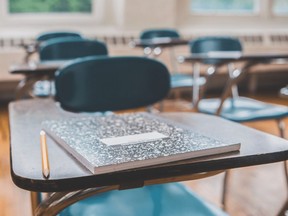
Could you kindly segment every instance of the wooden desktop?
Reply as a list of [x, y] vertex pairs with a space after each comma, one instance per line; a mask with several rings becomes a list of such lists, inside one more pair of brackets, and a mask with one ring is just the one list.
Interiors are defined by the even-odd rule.
[[[11, 148], [11, 173], [14, 183], [19, 187], [30, 191], [41, 192], [56, 192], [39, 206], [36, 211], [38, 215], [44, 215], [53, 212], [53, 214], [67, 206], [70, 202], [65, 201], [57, 208], [51, 208], [54, 202], [59, 201], [71, 191], [79, 190], [88, 196], [92, 194], [111, 190], [133, 188], [151, 184], [181, 181], [201, 177], [201, 174], [209, 172], [213, 174], [221, 172], [222, 170], [284, 161], [288, 159], [288, 141], [247, 127], [239, 124], [228, 121], [218, 117], [201, 114], [191, 113], [168, 113], [158, 114], [164, 117], [170, 119], [188, 126], [192, 129], [213, 136], [241, 142], [241, 147], [240, 152], [231, 154], [224, 154], [213, 156], [192, 159], [160, 165], [105, 174], [98, 175], [94, 175], [75, 160], [53, 141], [49, 139], [47, 140], [49, 152], [50, 168], [50, 175], [49, 179], [45, 179], [42, 174], [41, 160], [40, 141], [39, 133], [41, 129], [41, 122], [44, 120], [75, 117], [81, 115], [88, 115], [67, 112], [51, 99], [35, 99], [14, 102], [9, 105]], [[39, 204], [35, 196], [33, 196], [34, 207]], [[73, 199], [80, 199], [77, 196]]]

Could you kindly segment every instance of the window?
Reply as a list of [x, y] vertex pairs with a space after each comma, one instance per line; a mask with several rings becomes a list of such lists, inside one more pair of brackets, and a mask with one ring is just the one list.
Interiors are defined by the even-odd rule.
[[288, 17], [288, 1], [286, 0], [274, 0], [273, 5], [273, 13], [277, 15], [287, 15]]
[[222, 13], [220, 14], [230, 13], [228, 14], [235, 13], [239, 14], [243, 13], [247, 14], [248, 13], [253, 13], [257, 11], [257, 5], [255, 0], [204, 0], [206, 1], [200, 0], [190, 0], [190, 11], [193, 13]]
[[91, 0], [43, 0], [39, 1], [35, 0], [9, 0], [9, 13], [13, 14], [26, 13], [58, 13], [62, 12], [67, 13], [91, 13], [92, 9], [92, 7]]

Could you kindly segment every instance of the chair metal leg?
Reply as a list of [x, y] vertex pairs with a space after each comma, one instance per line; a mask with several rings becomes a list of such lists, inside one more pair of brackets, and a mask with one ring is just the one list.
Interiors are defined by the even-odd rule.
[[[235, 84], [231, 86], [231, 89], [232, 97], [235, 98], [239, 97], [238, 88], [236, 84]], [[230, 78], [233, 78], [234, 76], [234, 74], [233, 74], [235, 70], [234, 64], [232, 63], [230, 63], [227, 65]]]
[[200, 100], [204, 98], [207, 88], [210, 83], [210, 81], [214, 78], [212, 77], [216, 74], [217, 68], [218, 67], [210, 66], [207, 70], [205, 76], [206, 81], [204, 85], [201, 87], [201, 91], [199, 91], [199, 97], [194, 107], [197, 111], [199, 111], [198, 108]]
[[193, 85], [192, 89], [193, 87], [192, 98], [192, 103], [193, 107], [195, 107], [199, 99], [199, 88], [200, 88], [198, 83], [196, 82], [199, 80], [200, 76], [200, 65], [198, 63], [194, 63], [193, 66]]
[[227, 209], [227, 195], [228, 187], [228, 183], [230, 176], [230, 170], [226, 170], [224, 174], [223, 187], [222, 194], [222, 198], [221, 202], [222, 204], [222, 208], [225, 212]]
[[[280, 134], [281, 138], [285, 138], [285, 124], [283, 120], [284, 119], [279, 119], [278, 121], [277, 119], [278, 127]], [[284, 204], [279, 213], [278, 212], [278, 216], [284, 216], [288, 215], [288, 197]], [[288, 192], [288, 172], [287, 161], [282, 162], [284, 163], [284, 171], [286, 179], [287, 190]]]
[[285, 121], [284, 123], [283, 119], [280, 119], [277, 121], [280, 134], [281, 139], [282, 138], [285, 138]]

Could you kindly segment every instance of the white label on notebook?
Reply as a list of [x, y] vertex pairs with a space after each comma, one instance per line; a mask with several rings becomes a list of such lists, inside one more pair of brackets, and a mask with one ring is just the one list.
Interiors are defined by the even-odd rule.
[[168, 136], [155, 131], [153, 132], [143, 133], [139, 134], [123, 136], [118, 137], [106, 138], [100, 139], [101, 142], [109, 146], [118, 145], [124, 145], [142, 143], [152, 141], [161, 140], [159, 139], [167, 138]]

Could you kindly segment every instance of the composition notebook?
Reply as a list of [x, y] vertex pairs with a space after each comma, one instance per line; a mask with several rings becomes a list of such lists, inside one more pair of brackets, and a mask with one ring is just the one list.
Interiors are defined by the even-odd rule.
[[94, 174], [99, 174], [124, 170], [177, 161], [192, 158], [236, 151], [240, 150], [240, 143], [229, 142], [214, 138], [208, 136], [192, 130], [188, 127], [157, 116], [145, 113], [131, 113], [129, 114], [114, 114], [107, 116], [101, 116], [74, 118], [63, 120], [54, 120], [46, 121], [42, 123], [43, 128], [47, 133], [54, 140]]

